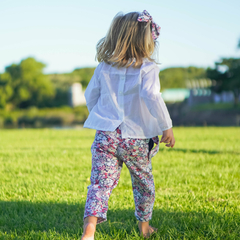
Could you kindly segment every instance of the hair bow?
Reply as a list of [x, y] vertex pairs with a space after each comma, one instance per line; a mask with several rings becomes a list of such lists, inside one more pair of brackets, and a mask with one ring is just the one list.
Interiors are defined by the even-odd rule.
[[155, 41], [157, 39], [160, 34], [160, 31], [161, 27], [152, 20], [152, 17], [145, 9], [140, 15], [137, 20], [137, 21], [142, 22], [146, 22], [151, 21], [152, 23], [152, 37]]

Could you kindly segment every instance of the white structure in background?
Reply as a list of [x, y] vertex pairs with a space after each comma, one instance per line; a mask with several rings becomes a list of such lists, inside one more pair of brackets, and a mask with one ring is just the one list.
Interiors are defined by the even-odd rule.
[[204, 103], [220, 103], [218, 102], [227, 103], [233, 103], [234, 101], [234, 95], [232, 91], [224, 91], [220, 93], [216, 93], [210, 90], [210, 87], [216, 85], [216, 81], [215, 80], [205, 79], [191, 79], [193, 80], [188, 80], [186, 81], [186, 85], [190, 90], [190, 94], [188, 100], [188, 104], [191, 105], [199, 104]]
[[[180, 102], [185, 100], [186, 98], [186, 101], [190, 106], [199, 104], [210, 103], [220, 103], [218, 102], [227, 103], [233, 103], [234, 101], [234, 95], [232, 91], [224, 91], [220, 93], [216, 93], [211, 90], [210, 87], [215, 85], [216, 81], [215, 80], [205, 79], [190, 79], [192, 80], [187, 80], [186, 83], [187, 88], [185, 89], [181, 88], [173, 89], [175, 88], [170, 89], [166, 89], [162, 92], [162, 96], [165, 102]], [[239, 100], [240, 102], [240, 98], [239, 96]]]
[[81, 105], [85, 105], [86, 103], [86, 101], [84, 95], [84, 91], [82, 89], [82, 85], [79, 83], [73, 83], [69, 90], [69, 97], [70, 101], [69, 101], [71, 106], [74, 107]]
[[229, 91], [223, 91], [223, 92], [219, 94], [215, 93], [213, 97], [215, 103], [223, 102], [225, 103], [230, 102], [234, 102], [234, 96], [233, 92]]

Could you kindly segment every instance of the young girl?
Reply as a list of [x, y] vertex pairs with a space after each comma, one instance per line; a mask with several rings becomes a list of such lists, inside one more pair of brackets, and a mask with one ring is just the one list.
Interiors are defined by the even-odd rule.
[[107, 220], [108, 201], [113, 189], [117, 186], [122, 166], [124, 162], [130, 171], [135, 204], [135, 215], [139, 223], [140, 234], [147, 237], [158, 230], [149, 225], [149, 220], [151, 219], [155, 195], [155, 190], [152, 172], [151, 159], [158, 151], [159, 147], [158, 135], [162, 135], [161, 142], [167, 143], [167, 147], [173, 147], [175, 142], [172, 130], [172, 122], [165, 104], [160, 93], [159, 70], [155, 62], [151, 57], [155, 49], [156, 40], [160, 33], [160, 28], [152, 19], [146, 9], [141, 13], [133, 12], [123, 15], [118, 13], [113, 20], [107, 35], [97, 43], [97, 58], [100, 63], [97, 67], [85, 93], [89, 116], [83, 127], [97, 129], [95, 139], [91, 147], [92, 157], [91, 184], [88, 188], [84, 217], [84, 231], [81, 240], [94, 239], [94, 234], [97, 224]]

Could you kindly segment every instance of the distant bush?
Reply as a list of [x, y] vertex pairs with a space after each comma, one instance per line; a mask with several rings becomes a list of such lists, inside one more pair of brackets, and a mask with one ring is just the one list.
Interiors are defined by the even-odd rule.
[[17, 108], [26, 108], [32, 105], [41, 106], [45, 106], [43, 102], [48, 102], [55, 97], [55, 90], [52, 83], [47, 75], [43, 74], [43, 69], [46, 65], [37, 61], [31, 57], [25, 59], [24, 59], [18, 64], [12, 64], [6, 67], [4, 73], [0, 74], [0, 108], [5, 108], [7, 104], [11, 104]]
[[88, 115], [88, 111], [86, 106], [82, 106], [73, 108], [66, 106], [59, 108], [45, 108], [39, 109], [35, 107], [31, 107], [27, 109], [21, 110], [5, 111], [7, 110], [0, 110], [0, 128], [29, 127], [38, 128], [42, 127], [63, 126], [68, 126], [80, 124], [83, 124], [86, 119]]

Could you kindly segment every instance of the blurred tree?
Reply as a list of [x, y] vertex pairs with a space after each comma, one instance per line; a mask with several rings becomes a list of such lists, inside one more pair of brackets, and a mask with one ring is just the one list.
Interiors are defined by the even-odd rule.
[[6, 74], [10, 74], [11, 80], [11, 86], [13, 90], [13, 94], [9, 100], [17, 107], [23, 108], [34, 105], [40, 107], [45, 106], [48, 101], [53, 98], [55, 93], [52, 84], [49, 79], [48, 76], [44, 75], [42, 71], [45, 66], [43, 63], [37, 61], [33, 58], [28, 58], [21, 61], [20, 64], [13, 64], [5, 68]]
[[83, 88], [86, 88], [88, 84], [94, 73], [95, 68], [78, 68], [80, 69], [75, 69], [72, 73], [72, 75], [76, 75], [80, 76], [80, 83], [81, 83]]
[[181, 67], [177, 68], [168, 68], [161, 71], [160, 72], [159, 77], [160, 75], [161, 91], [168, 88], [186, 88], [186, 80], [193, 79], [205, 78], [206, 76], [206, 72], [204, 68], [199, 68], [191, 66], [186, 68]]
[[[216, 81], [216, 85], [211, 88], [215, 91], [219, 93], [223, 91], [232, 91], [234, 94], [235, 101], [234, 101], [236, 106], [238, 103], [239, 98], [240, 94], [240, 58], [222, 58], [220, 62], [216, 62], [215, 65], [215, 69], [208, 68], [207, 71], [207, 76], [211, 79], [217, 80]], [[221, 69], [222, 66], [226, 68], [223, 72]]]
[[2, 73], [4, 74], [0, 74], [0, 108], [5, 108], [5, 107], [7, 103], [11, 97], [13, 93], [13, 89], [11, 85], [11, 77], [9, 73]]
[[94, 72], [95, 68], [79, 68], [70, 73], [56, 74], [50, 74], [48, 75], [51, 81], [52, 82], [56, 92], [55, 96], [50, 106], [55, 106], [57, 107], [65, 105], [69, 103], [69, 89], [73, 83], [81, 83], [84, 90], [86, 88]]

